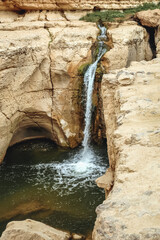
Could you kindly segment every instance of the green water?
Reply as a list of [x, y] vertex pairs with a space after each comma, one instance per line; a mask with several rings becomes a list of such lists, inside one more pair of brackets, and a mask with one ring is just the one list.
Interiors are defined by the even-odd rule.
[[99, 146], [93, 145], [87, 154], [92, 155], [91, 161], [87, 165], [85, 171], [79, 171], [79, 164], [77, 168], [77, 164], [80, 160], [79, 155], [82, 149], [78, 148], [73, 150], [63, 149], [58, 147], [49, 141], [43, 140], [35, 140], [19, 144], [9, 149], [3, 163], [0, 167], [0, 232], [2, 232], [6, 226], [7, 223], [12, 220], [22, 220], [29, 218], [43, 222], [56, 228], [87, 235], [92, 229], [96, 218], [95, 209], [104, 199], [104, 191], [96, 186], [95, 179], [105, 173], [105, 171], [108, 165], [106, 144]]

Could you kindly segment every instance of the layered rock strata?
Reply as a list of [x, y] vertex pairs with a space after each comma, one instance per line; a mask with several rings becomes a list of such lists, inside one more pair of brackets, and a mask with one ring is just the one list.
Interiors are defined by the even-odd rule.
[[[129, 240], [134, 239], [141, 240], [152, 239], [156, 240], [160, 239], [160, 181], [159, 177], [160, 135], [160, 68], [160, 57], [148, 62], [144, 61], [139, 63], [133, 62], [129, 68], [124, 68], [120, 70], [111, 71], [103, 77], [102, 84], [102, 95], [107, 138], [110, 164], [111, 168], [114, 172], [114, 185], [107, 198], [96, 210], [98, 215], [93, 234], [93, 240]], [[108, 184], [103, 177], [104, 181], [102, 186], [107, 188]], [[110, 172], [105, 174], [109, 180]]]
[[[80, 143], [83, 137], [82, 129], [83, 117], [80, 104], [81, 100], [82, 79], [78, 77], [78, 69], [82, 64], [91, 62], [91, 48], [98, 34], [98, 30], [96, 24], [77, 21], [68, 21], [73, 19], [73, 15], [68, 14], [67, 16], [56, 12], [48, 11], [41, 11], [30, 12], [21, 15], [13, 12], [2, 12], [0, 14], [0, 23], [1, 39], [0, 43], [1, 79], [1, 83], [0, 87], [1, 93], [1, 118], [0, 162], [4, 157], [8, 146], [26, 139], [38, 137], [46, 137], [51, 139], [61, 146], [66, 146], [75, 147]], [[145, 29], [133, 23], [128, 22], [118, 27], [109, 30], [109, 38], [111, 39], [113, 48], [105, 55], [102, 62], [106, 70], [124, 67], [129, 65], [131, 61], [135, 60], [152, 59], [152, 53], [148, 42], [149, 36]], [[159, 34], [156, 38], [159, 39]]]
[[[8, 23], [4, 23], [0, 24], [0, 33], [1, 37], [0, 42], [0, 89], [1, 93], [0, 98], [0, 130], [1, 134], [0, 145], [0, 162], [4, 157], [8, 146], [25, 139], [37, 137], [46, 137], [51, 139], [61, 146], [67, 146], [74, 147], [80, 143], [83, 137], [82, 130], [82, 114], [80, 106], [82, 81], [78, 76], [78, 67], [85, 62], [91, 61], [91, 47], [97, 36], [98, 30], [95, 24], [90, 24], [76, 21], [70, 22], [64, 19], [57, 22], [53, 21], [37, 21], [29, 22], [30, 16], [27, 15], [19, 21]], [[40, 13], [34, 13], [34, 19], [38, 17]], [[54, 17], [54, 13], [49, 13], [50, 18]]]
[[[106, 0], [108, 1], [101, 0], [95, 1], [97, 0], [88, 0], [90, 1], [84, 0], [75, 0], [77, 1], [69, 0], [35, 0], [37, 1], [29, 0], [4, 0], [0, 2], [0, 10], [51, 10], [92, 10], [96, 8], [97, 9], [122, 9], [134, 7], [140, 4], [154, 2], [150, 0], [110, 0], [112, 1]], [[160, 1], [157, 0], [153, 1], [155, 2], [155, 3]]]

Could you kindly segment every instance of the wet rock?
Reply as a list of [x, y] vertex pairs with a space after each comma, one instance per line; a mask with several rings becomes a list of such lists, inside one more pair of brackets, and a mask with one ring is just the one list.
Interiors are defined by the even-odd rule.
[[71, 239], [76, 240], [84, 240], [86, 238], [82, 235], [81, 235], [73, 233], [71, 236]]
[[25, 216], [25, 215], [41, 211], [43, 211], [41, 212], [46, 211], [50, 209], [45, 206], [44, 206], [38, 202], [34, 202], [36, 201], [32, 202], [21, 204], [13, 209], [13, 210], [8, 212], [4, 214], [2, 214], [0, 215], [0, 219], [4, 221], [4, 220], [8, 220], [13, 218], [14, 217], [21, 215], [21, 216]]

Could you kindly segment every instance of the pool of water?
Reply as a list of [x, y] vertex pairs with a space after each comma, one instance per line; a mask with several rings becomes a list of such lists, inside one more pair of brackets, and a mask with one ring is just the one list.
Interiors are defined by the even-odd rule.
[[4, 162], [0, 167], [0, 232], [2, 232], [9, 221], [14, 220], [21, 220], [29, 218], [43, 222], [56, 228], [86, 235], [91, 232], [96, 218], [95, 209], [104, 199], [104, 190], [98, 188], [95, 183], [95, 179], [105, 173], [108, 164], [106, 144], [95, 146], [97, 145], [92, 145], [88, 150], [86, 158], [90, 160], [81, 161], [81, 155], [82, 149], [79, 148], [72, 150], [61, 148], [49, 141], [45, 140], [34, 140], [25, 142], [8, 149]]

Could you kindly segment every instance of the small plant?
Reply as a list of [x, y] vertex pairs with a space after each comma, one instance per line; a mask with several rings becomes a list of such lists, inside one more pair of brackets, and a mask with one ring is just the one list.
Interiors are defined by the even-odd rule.
[[89, 22], [100, 22], [98, 21], [107, 22], [112, 22], [116, 20], [122, 21], [123, 20], [127, 17], [131, 17], [136, 13], [140, 11], [147, 10], [149, 10], [160, 9], [160, 2], [159, 0], [158, 4], [152, 3], [144, 3], [143, 5], [139, 5], [139, 6], [134, 8], [128, 9], [122, 11], [116, 10], [98, 11], [92, 12], [94, 13], [89, 13], [85, 16], [79, 19]]
[[83, 76], [84, 76], [85, 73], [91, 63], [85, 63], [81, 65], [78, 69], [78, 75]]

